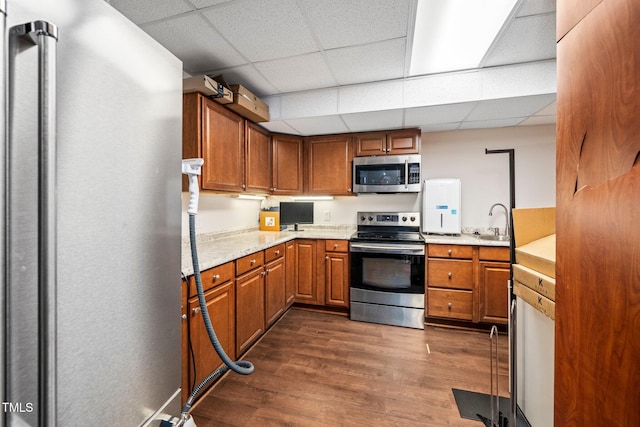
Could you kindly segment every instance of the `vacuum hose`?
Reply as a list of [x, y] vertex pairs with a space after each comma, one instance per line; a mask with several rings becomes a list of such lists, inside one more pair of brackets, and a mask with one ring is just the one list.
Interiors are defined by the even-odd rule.
[[254, 371], [254, 367], [252, 363], [248, 361], [239, 361], [235, 362], [231, 360], [224, 350], [216, 335], [210, 319], [206, 304], [200, 272], [199, 264], [196, 245], [195, 220], [195, 214], [189, 213], [189, 226], [191, 253], [198, 300], [203, 319], [210, 341], [219, 357], [224, 362], [223, 366], [210, 374], [193, 390], [182, 411], [183, 415], [188, 412], [195, 398], [198, 394], [209, 382], [223, 374], [230, 369], [239, 374], [246, 375], [250, 374]]

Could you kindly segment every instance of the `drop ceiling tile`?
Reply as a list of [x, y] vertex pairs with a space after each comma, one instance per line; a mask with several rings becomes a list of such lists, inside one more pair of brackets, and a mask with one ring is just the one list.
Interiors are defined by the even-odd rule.
[[241, 53], [252, 62], [269, 60], [314, 52], [319, 50], [295, 0], [254, 0], [250, 3], [239, 1], [226, 3], [217, 8], [203, 11], [203, 14], [226, 39]]
[[375, 111], [363, 113], [343, 114], [342, 118], [351, 132], [355, 132], [379, 130], [387, 129], [402, 128], [403, 124], [403, 109], [396, 109], [398, 110]]
[[469, 115], [466, 120], [471, 121], [476, 121], [494, 119], [505, 119], [507, 118], [526, 117], [533, 114], [551, 102], [555, 97], [555, 95], [540, 95], [536, 96], [522, 97], [479, 101], [474, 109]]
[[534, 114], [542, 116], [547, 115], [554, 115], [554, 117], [557, 113], [557, 103], [555, 99], [554, 101]]
[[316, 135], [334, 133], [343, 133], [348, 132], [348, 129], [339, 116], [322, 116], [324, 117], [303, 118], [286, 120], [285, 123], [298, 131], [302, 135]]
[[542, 116], [532, 116], [526, 119], [519, 124], [520, 126], [539, 125], [549, 124], [553, 124], [557, 122], [555, 115], [546, 115]]
[[183, 61], [183, 66], [186, 71], [194, 75], [206, 70], [240, 65], [247, 62], [233, 48], [212, 29], [203, 17], [198, 14], [189, 14], [169, 20], [142, 25], [143, 30]]
[[323, 49], [328, 49], [361, 44], [407, 36], [408, 21], [410, 14], [409, 9], [413, 2], [405, 0], [352, 0], [348, 1], [340, 0], [301, 0], [303, 12], [319, 41]]
[[406, 51], [406, 39], [400, 38], [371, 44], [335, 49], [325, 51], [325, 56], [330, 69], [340, 85], [344, 85], [367, 82], [389, 80], [403, 77]]
[[522, 122], [526, 117], [517, 117], [519, 118], [498, 119], [494, 119], [482, 121], [466, 121], [461, 123], [458, 129], [474, 129], [491, 128], [508, 127], [515, 126]]
[[403, 80], [395, 80], [393, 81], [380, 82], [345, 86], [339, 88], [339, 103], [338, 110], [342, 114], [381, 110], [387, 110], [403, 108]]
[[281, 98], [278, 94], [274, 96], [268, 96], [260, 98], [269, 106], [270, 120], [275, 121], [280, 120], [281, 116]]
[[327, 116], [337, 114], [338, 110], [338, 90], [334, 88], [285, 94], [280, 97], [282, 119], [292, 119], [319, 116]]
[[138, 25], [164, 18], [194, 10], [182, 1], [168, 0], [140, 0], [136, 1], [126, 0], [110, 0], [110, 5], [119, 11], [129, 19]]
[[556, 11], [556, 0], [523, 0], [517, 12], [516, 16], [519, 17], [537, 14], [553, 12]]
[[422, 132], [437, 132], [450, 131], [457, 130], [461, 123], [459, 122], [452, 123], [443, 123], [430, 125], [420, 126]]
[[452, 104], [413, 108], [409, 108], [405, 110], [405, 126], [419, 126], [422, 128], [443, 123], [453, 123], [463, 121], [473, 109], [477, 103], [469, 102], [467, 103]]
[[276, 94], [278, 91], [250, 64], [246, 64], [240, 66], [226, 69], [211, 71], [205, 73], [213, 76], [221, 74], [223, 75], [225, 81], [229, 84], [240, 84], [244, 86], [259, 97]]
[[482, 92], [478, 99], [495, 99], [529, 95], [550, 94], [555, 94], [557, 91], [557, 81], [556, 60], [548, 60], [532, 63], [508, 65], [484, 69], [480, 71]]
[[285, 122], [276, 120], [277, 121], [272, 121], [261, 123], [259, 124], [271, 132], [279, 133], [292, 134], [300, 134], [296, 129], [294, 129]]
[[189, 2], [193, 4], [197, 9], [200, 9], [232, 1], [233, 0], [189, 0]]
[[481, 63], [485, 67], [508, 64], [529, 62], [556, 58], [555, 22], [556, 18], [555, 12], [549, 14], [528, 16], [514, 19], [491, 49]]
[[335, 81], [320, 52], [264, 62], [254, 63], [257, 69], [279, 92], [284, 93], [335, 86]]
[[476, 71], [466, 72], [452, 73], [424, 76], [405, 80], [404, 88], [404, 107], [418, 107], [434, 105], [460, 103], [479, 99], [481, 94], [481, 73]]

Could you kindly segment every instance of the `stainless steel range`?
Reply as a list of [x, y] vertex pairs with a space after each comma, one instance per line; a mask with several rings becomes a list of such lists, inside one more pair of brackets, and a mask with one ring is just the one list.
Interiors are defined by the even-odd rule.
[[425, 285], [425, 242], [420, 232], [420, 214], [416, 212], [358, 212], [357, 231], [350, 239], [350, 265], [351, 269], [350, 308], [350, 318], [353, 320], [424, 329]]

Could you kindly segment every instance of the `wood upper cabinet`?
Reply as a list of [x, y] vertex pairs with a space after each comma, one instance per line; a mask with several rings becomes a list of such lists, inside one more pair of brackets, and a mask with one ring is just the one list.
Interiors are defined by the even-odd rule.
[[421, 132], [419, 129], [409, 129], [407, 130], [401, 130], [385, 132], [374, 132], [358, 134], [354, 135], [356, 156], [389, 155], [412, 154], [420, 154]]
[[302, 138], [298, 136], [279, 134], [272, 134], [272, 185], [271, 190], [273, 194], [301, 194], [303, 191], [303, 142]]
[[213, 101], [198, 93], [183, 94], [183, 158], [202, 157], [205, 162], [202, 168], [201, 183], [201, 189], [208, 190], [242, 191], [244, 184], [244, 120], [239, 116]]
[[245, 153], [246, 157], [245, 168], [245, 179], [246, 191], [251, 191], [263, 193], [269, 193], [271, 189], [272, 185], [271, 150], [271, 142], [269, 133], [261, 127], [249, 121], [245, 121]]
[[351, 134], [343, 134], [341, 135], [310, 137], [306, 139], [308, 172], [308, 184], [306, 192], [310, 194], [331, 195], [353, 195], [352, 188], [352, 171], [353, 147]]

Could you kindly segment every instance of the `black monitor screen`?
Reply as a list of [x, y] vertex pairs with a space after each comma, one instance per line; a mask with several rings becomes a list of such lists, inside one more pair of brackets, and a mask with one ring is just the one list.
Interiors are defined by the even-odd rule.
[[287, 225], [299, 223], [300, 224], [312, 224], [314, 221], [314, 202], [280, 202], [280, 224]]

